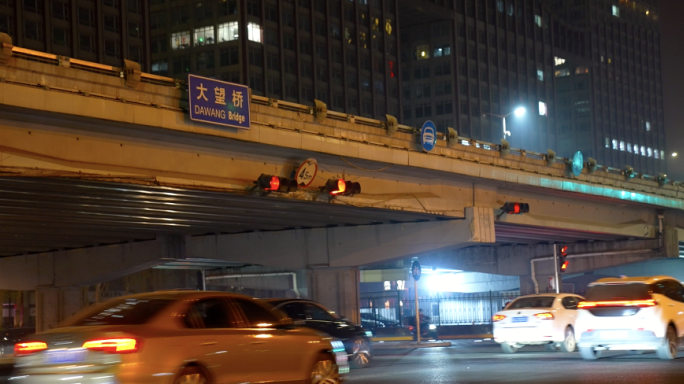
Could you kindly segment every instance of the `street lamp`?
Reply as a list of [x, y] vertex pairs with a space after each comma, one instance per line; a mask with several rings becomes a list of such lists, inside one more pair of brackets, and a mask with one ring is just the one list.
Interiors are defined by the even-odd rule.
[[677, 157], [678, 155], [678, 153], [677, 152], [673, 152], [672, 155], [672, 157]]
[[495, 117], [502, 118], [503, 122], [503, 139], [505, 140], [507, 135], [511, 137], [511, 132], [506, 129], [506, 117], [511, 116], [509, 115], [513, 114], [517, 117], [521, 117], [522, 116], [526, 113], [526, 109], [523, 107], [518, 107], [513, 111], [505, 115], [499, 115], [491, 113], [484, 113], [483, 116], [486, 115], [490, 115]]

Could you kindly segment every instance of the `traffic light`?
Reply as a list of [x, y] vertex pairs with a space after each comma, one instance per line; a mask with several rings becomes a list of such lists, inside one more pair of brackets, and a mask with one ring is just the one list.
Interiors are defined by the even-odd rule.
[[297, 189], [297, 184], [296, 180], [292, 180], [285, 178], [270, 175], [262, 174], [255, 182], [256, 186], [262, 190], [267, 191], [273, 191], [285, 193], [291, 192], [295, 192]]
[[361, 187], [359, 183], [355, 182], [347, 181], [343, 179], [329, 179], [326, 183], [321, 189], [330, 195], [353, 195], [361, 193]]
[[565, 272], [569, 264], [569, 261], [567, 260], [568, 252], [567, 254], [568, 249], [568, 245], [561, 245], [560, 250], [559, 260], [560, 268], [560, 272], [563, 273]]
[[519, 214], [528, 213], [529, 211], [529, 204], [525, 203], [511, 202], [506, 202], [502, 208], [503, 213], [510, 214]]

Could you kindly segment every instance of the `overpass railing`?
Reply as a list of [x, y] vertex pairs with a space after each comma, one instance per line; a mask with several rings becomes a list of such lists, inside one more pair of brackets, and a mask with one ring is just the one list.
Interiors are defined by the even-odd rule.
[[[18, 47], [12, 47], [12, 56], [26, 60], [60, 66], [64, 66], [114, 77], [125, 78], [127, 73], [124, 68], [90, 62]], [[449, 140], [466, 147], [472, 147], [488, 151], [511, 154], [534, 159], [545, 160], [550, 165], [558, 162], [567, 164], [571, 164], [571, 159], [556, 156], [550, 152], [546, 154], [503, 146], [499, 144], [481, 141], [461, 136], [448, 137], [442, 132], [437, 134], [439, 140]], [[636, 177], [640, 179], [654, 182], [661, 186], [665, 185], [682, 186], [682, 182], [669, 180], [662, 174], [656, 176], [639, 173], [629, 166], [624, 169], [604, 166], [595, 163], [591, 165], [592, 171], [602, 171], [609, 174], [624, 176], [628, 178]], [[273, 106], [278, 108], [311, 115], [315, 115], [315, 107], [251, 94], [251, 102], [255, 104]], [[388, 129], [388, 122], [329, 110], [325, 113], [327, 119], [351, 122], [361, 125], [384, 129]], [[153, 84], [158, 86], [173, 87], [183, 90], [187, 90], [187, 82], [177, 79], [141, 72], [139, 82]], [[419, 135], [419, 128], [398, 124], [394, 127], [400, 132]], [[183, 109], [182, 106], [174, 105], [153, 105], [171, 109]], [[14, 82], [10, 79], [1, 79], [7, 82]]]

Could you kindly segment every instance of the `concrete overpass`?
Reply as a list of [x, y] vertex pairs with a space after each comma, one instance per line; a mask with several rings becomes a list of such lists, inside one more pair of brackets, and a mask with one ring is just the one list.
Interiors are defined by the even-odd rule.
[[[306, 269], [310, 296], [346, 313], [354, 312], [358, 266], [379, 265], [418, 256], [449, 266], [463, 266], [471, 270], [519, 275], [531, 285], [530, 259], [548, 257], [550, 242], [569, 242], [581, 253], [619, 252], [574, 264], [576, 271], [656, 258], [677, 256], [678, 233], [684, 226], [682, 214], [684, 190], [680, 184], [656, 177], [588, 164], [579, 176], [571, 175], [566, 159], [478, 142], [454, 134], [440, 139], [432, 152], [423, 152], [415, 128], [379, 121], [256, 96], [251, 97], [252, 126], [246, 131], [194, 122], [187, 116], [187, 90], [174, 80], [140, 72], [134, 62], [118, 68], [13, 47], [5, 37], [0, 66], [0, 289], [36, 290], [48, 303], [79, 287], [117, 279], [148, 268], [172, 264], [240, 266], [258, 265], [276, 269]], [[306, 158], [316, 158], [321, 168], [311, 188], [287, 194], [254, 191], [254, 182], [261, 173], [288, 176]], [[362, 194], [332, 198], [318, 189], [327, 179], [338, 177], [362, 183]], [[530, 204], [529, 215], [500, 215], [500, 207], [509, 200]], [[44, 327], [71, 311], [59, 306], [44, 310]], [[539, 261], [537, 272], [546, 276], [546, 262]]]

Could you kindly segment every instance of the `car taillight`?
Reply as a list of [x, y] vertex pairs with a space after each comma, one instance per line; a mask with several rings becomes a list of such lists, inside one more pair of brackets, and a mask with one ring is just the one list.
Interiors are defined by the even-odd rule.
[[20, 343], [16, 343], [14, 348], [14, 352], [15, 356], [27, 355], [45, 350], [47, 350], [47, 344], [44, 342], [24, 342]]
[[535, 317], [542, 320], [552, 320], [554, 319], [554, 315], [552, 313], [548, 312], [543, 312], [545, 313], [538, 313], [533, 316]]
[[492, 317], [493, 322], [497, 322], [502, 320], [506, 318], [507, 317], [503, 315], [499, 315], [497, 314]]
[[594, 302], [588, 301], [582, 301], [578, 303], [578, 309], [582, 309], [600, 307], [638, 307], [643, 308], [656, 306], [658, 303], [653, 299], [648, 299], [644, 300], [640, 300], [618, 301], [598, 301]]
[[101, 351], [107, 353], [115, 353], [119, 354], [126, 353], [132, 353], [137, 351], [139, 346], [138, 340], [131, 338], [112, 338], [108, 339], [101, 339], [88, 341], [83, 344], [83, 348], [95, 351]]

